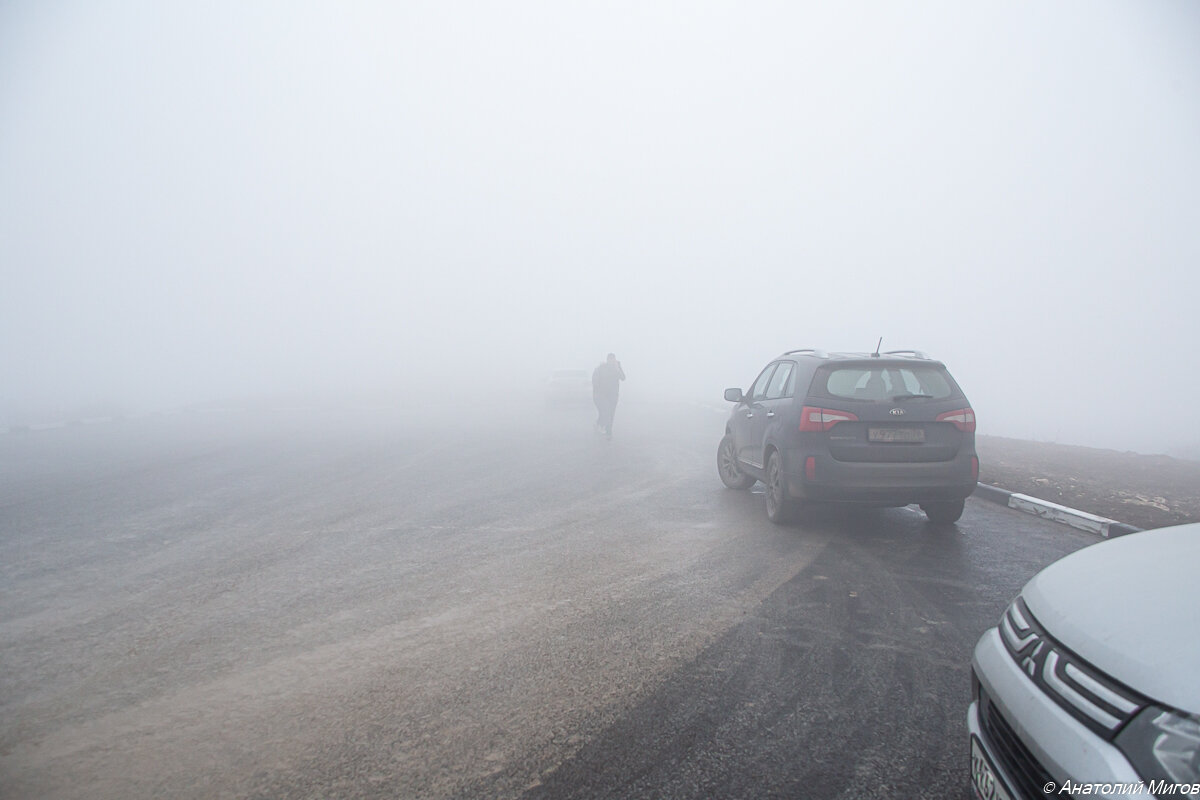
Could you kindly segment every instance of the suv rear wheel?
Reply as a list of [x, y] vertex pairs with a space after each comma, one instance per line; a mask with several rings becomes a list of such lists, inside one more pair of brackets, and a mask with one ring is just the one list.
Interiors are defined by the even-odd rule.
[[766, 507], [768, 519], [775, 523], [780, 524], [790, 521], [796, 517], [800, 509], [801, 502], [791, 497], [788, 492], [787, 482], [782, 469], [782, 461], [778, 452], [772, 452], [768, 460], [766, 474]]
[[718, 448], [717, 460], [718, 472], [724, 484], [731, 489], [742, 490], [748, 489], [756, 483], [756, 478], [743, 472], [738, 463], [735, 444], [732, 435], [726, 434], [721, 441]]
[[924, 511], [931, 522], [946, 524], [957, 522], [961, 517], [964, 511], [965, 501], [960, 499], [956, 501], [936, 502], [921, 504], [920, 509]]

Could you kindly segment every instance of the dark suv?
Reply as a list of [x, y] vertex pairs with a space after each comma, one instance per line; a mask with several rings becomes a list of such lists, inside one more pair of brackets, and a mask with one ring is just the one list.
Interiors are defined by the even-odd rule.
[[718, 450], [718, 468], [722, 481], [732, 489], [748, 489], [759, 479], [765, 483], [767, 515], [774, 522], [791, 519], [806, 501], [827, 501], [883, 506], [918, 504], [932, 522], [951, 523], [961, 518], [965, 500], [977, 486], [979, 464], [975, 448], [975, 415], [966, 398], [943, 364], [916, 351], [892, 351], [884, 353], [830, 353], [806, 349], [787, 351], [764, 368], [747, 394], [736, 388], [725, 390], [725, 400], [736, 403]]

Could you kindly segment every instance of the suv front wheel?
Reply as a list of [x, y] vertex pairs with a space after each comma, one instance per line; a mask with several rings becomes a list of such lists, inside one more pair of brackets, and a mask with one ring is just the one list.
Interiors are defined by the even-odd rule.
[[783, 473], [782, 460], [778, 452], [772, 452], [768, 460], [766, 472], [766, 507], [768, 519], [774, 523], [781, 524], [793, 520], [797, 515], [800, 509], [801, 502], [789, 495], [786, 477]]
[[717, 457], [717, 465], [720, 476], [724, 484], [731, 489], [744, 490], [754, 485], [756, 478], [742, 471], [738, 463], [735, 444], [732, 436], [728, 434], [723, 437], [719, 445]]

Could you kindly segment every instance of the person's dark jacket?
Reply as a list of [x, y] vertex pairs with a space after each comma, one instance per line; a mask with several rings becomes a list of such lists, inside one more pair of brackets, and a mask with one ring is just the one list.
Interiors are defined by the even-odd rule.
[[619, 382], [625, 379], [625, 375], [619, 362], [610, 363], [606, 361], [598, 366], [592, 373], [593, 397], [616, 402], [619, 392]]

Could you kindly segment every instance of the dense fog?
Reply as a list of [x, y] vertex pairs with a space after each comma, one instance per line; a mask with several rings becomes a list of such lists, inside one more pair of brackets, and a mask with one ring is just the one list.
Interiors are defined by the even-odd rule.
[[1200, 6], [1189, 0], [1045, 3], [292, 3], [17, 2], [0, 4], [0, 429], [112, 408], [127, 414], [206, 403], [254, 400], [393, 403], [488, 397], [536, 388], [551, 368], [591, 368], [614, 350], [628, 373], [624, 397], [719, 403], [725, 386], [747, 386], [766, 360], [791, 347], [855, 350], [919, 348], [945, 361], [973, 401], [981, 433], [1155, 452], [1183, 452], [1200, 442], [1187, 418], [1200, 387], [1196, 363], [1200, 196]]

